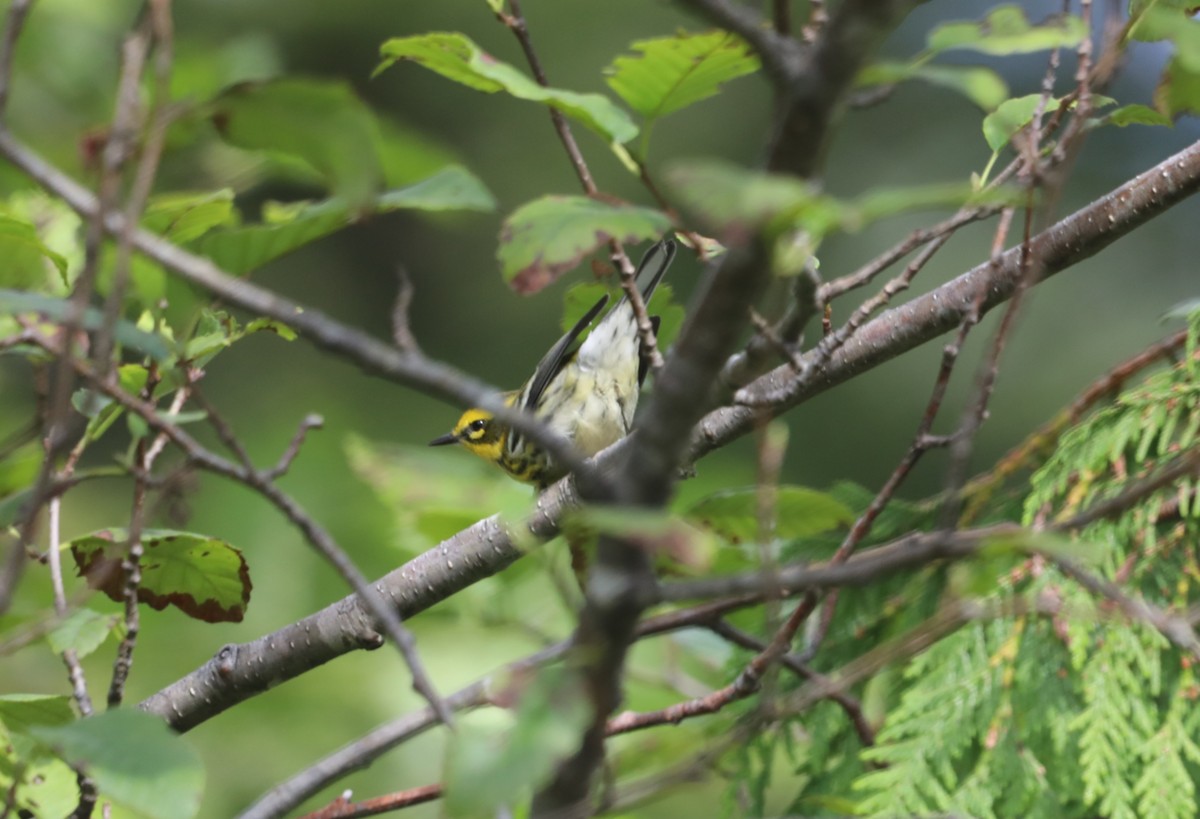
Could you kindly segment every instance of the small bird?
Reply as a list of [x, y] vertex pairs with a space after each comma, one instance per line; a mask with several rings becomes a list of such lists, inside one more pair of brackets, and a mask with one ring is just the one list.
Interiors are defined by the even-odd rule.
[[[504, 394], [506, 404], [528, 411], [557, 433], [569, 439], [580, 453], [588, 458], [629, 434], [645, 372], [640, 355], [640, 342], [633, 308], [626, 296], [611, 309], [578, 348], [574, 343], [609, 301], [606, 294], [544, 355], [522, 389]], [[463, 413], [451, 432], [430, 441], [430, 447], [459, 443], [477, 456], [497, 465], [515, 479], [545, 489], [567, 472], [525, 436], [482, 409], [472, 408]], [[648, 302], [676, 253], [676, 242], [668, 237], [650, 247], [635, 273], [644, 302]], [[651, 320], [657, 331], [657, 318]]]

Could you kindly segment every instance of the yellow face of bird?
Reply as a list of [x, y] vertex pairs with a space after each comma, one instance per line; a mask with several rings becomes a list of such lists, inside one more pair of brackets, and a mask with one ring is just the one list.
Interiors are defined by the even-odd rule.
[[479, 457], [494, 463], [500, 460], [504, 443], [504, 428], [491, 413], [481, 409], [473, 408], [463, 413], [451, 432], [430, 442], [431, 447], [459, 443]]

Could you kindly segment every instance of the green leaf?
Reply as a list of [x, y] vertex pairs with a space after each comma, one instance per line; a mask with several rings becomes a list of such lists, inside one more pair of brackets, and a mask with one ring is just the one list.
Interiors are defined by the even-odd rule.
[[1196, 3], [1192, 0], [1131, 0], [1129, 7], [1129, 17], [1132, 24], [1127, 36], [1132, 40], [1148, 42], [1166, 40], [1175, 40], [1185, 28], [1194, 24], [1193, 16], [1196, 12]]
[[[799, 486], [778, 486], [775, 504], [776, 513], [775, 536], [783, 540], [810, 536], [853, 523], [855, 516], [851, 509], [830, 494]], [[751, 542], [757, 539], [759, 531], [758, 515], [759, 489], [752, 487], [720, 491], [696, 502], [684, 513], [687, 518], [713, 531], [734, 543]]]
[[121, 621], [116, 615], [105, 615], [88, 608], [79, 608], [74, 611], [46, 636], [52, 650], [57, 654], [61, 654], [68, 649], [74, 650], [79, 658], [83, 658], [95, 651]]
[[33, 496], [33, 488], [29, 487], [0, 498], [0, 531], [14, 525], [23, 512], [26, 504]]
[[[38, 257], [36, 264], [30, 261], [28, 271], [36, 289], [50, 295], [65, 295], [69, 290], [72, 272], [81, 269], [84, 255], [82, 224], [80, 216], [62, 201], [39, 190], [17, 190], [0, 202], [0, 216], [22, 224], [34, 226], [39, 247], [29, 245], [20, 237], [14, 237], [14, 241], [4, 243], [9, 246], [1, 258], [9, 258], [11, 264], [17, 263], [23, 254], [29, 261], [35, 253]], [[34, 278], [33, 267], [41, 271], [41, 277]]]
[[[1055, 97], [1045, 98], [1040, 94], [1032, 94], [1023, 97], [1007, 100], [994, 111], [983, 119], [983, 129], [985, 138], [993, 151], [999, 151], [1018, 132], [1031, 123], [1034, 115], [1040, 105], [1044, 116], [1048, 116], [1059, 108], [1061, 100]], [[1096, 94], [1091, 97], [1091, 106], [1097, 110], [1115, 104], [1115, 99], [1102, 95]], [[1071, 102], [1068, 107], [1074, 109], [1077, 103]]]
[[1181, 51], [1171, 58], [1165, 67], [1154, 97], [1157, 107], [1171, 117], [1186, 114], [1200, 114], [1200, 67], [1192, 65], [1180, 57]]
[[[56, 322], [63, 322], [71, 312], [69, 300], [10, 290], [0, 289], [0, 314], [36, 313]], [[160, 361], [166, 360], [171, 352], [163, 336], [145, 332], [126, 320], [119, 320], [113, 332], [117, 342], [126, 347], [134, 349]], [[97, 308], [86, 308], [82, 318], [82, 327], [90, 331], [99, 330], [105, 323], [103, 314]]]
[[1132, 125], [1171, 126], [1172, 122], [1170, 117], [1148, 106], [1139, 104], [1131, 104], [1119, 108], [1109, 113], [1104, 119], [1105, 123], [1121, 127]]
[[1182, 301], [1173, 305], [1160, 317], [1160, 321], [1165, 322], [1172, 319], [1188, 319], [1193, 313], [1200, 312], [1200, 296]]
[[638, 129], [626, 113], [603, 95], [543, 87], [514, 67], [496, 59], [482, 50], [470, 38], [458, 33], [430, 33], [416, 36], [388, 39], [381, 47], [382, 62], [376, 70], [376, 75], [399, 61], [412, 61], [451, 80], [473, 89], [489, 93], [504, 91], [517, 98], [546, 104], [579, 121], [611, 142], [624, 143], [636, 136]]
[[47, 291], [47, 261], [51, 263], [65, 284], [67, 275], [67, 261], [63, 256], [52, 250], [44, 243], [33, 225], [0, 213], [0, 258], [3, 262], [0, 266], [0, 286], [22, 290]]
[[452, 210], [493, 211], [496, 206], [495, 199], [480, 180], [462, 166], [450, 165], [439, 170], [431, 176], [406, 187], [386, 192], [379, 199], [378, 207], [380, 212], [404, 209], [413, 209], [433, 211]]
[[161, 719], [132, 708], [122, 708], [108, 711], [64, 726], [36, 728], [32, 733], [70, 764], [80, 767], [95, 780], [102, 795], [149, 819], [188, 819], [198, 812], [204, 784], [204, 771], [198, 755], [182, 738], [173, 734]]
[[930, 34], [927, 42], [928, 50], [934, 53], [952, 49], [968, 49], [991, 55], [1013, 55], [1060, 48], [1074, 48], [1088, 35], [1087, 26], [1081, 18], [1071, 15], [1062, 16], [1040, 25], [1030, 25], [1022, 8], [1015, 5], [1005, 5], [993, 8], [982, 22], [954, 22], [937, 27]]
[[211, 103], [211, 117], [219, 133], [229, 143], [245, 149], [276, 151], [298, 158], [318, 172], [334, 194], [354, 208], [364, 205], [383, 187], [383, 174], [377, 151], [379, 140], [378, 127], [370, 111], [349, 86], [344, 83], [305, 79], [283, 78], [268, 81], [243, 83], [227, 89]]
[[377, 149], [387, 186], [393, 188], [408, 186], [432, 176], [448, 166], [457, 166], [460, 160], [450, 151], [432, 139], [403, 123], [381, 116], [378, 120], [380, 139]]
[[236, 227], [240, 220], [238, 212], [234, 206], [234, 193], [232, 189], [227, 188], [216, 191], [195, 193], [176, 192], [157, 196], [150, 200], [141, 221], [145, 228], [180, 244], [189, 244], [215, 228]]
[[979, 66], [939, 65], [918, 61], [911, 64], [887, 62], [873, 64], [862, 70], [856, 79], [856, 85], [861, 88], [898, 84], [910, 80], [919, 80], [956, 91], [985, 111], [993, 110], [1010, 96], [1007, 85], [995, 70]]
[[[16, 755], [11, 745], [7, 748], [0, 747], [0, 791], [14, 794], [16, 807], [27, 812], [18, 815], [38, 817], [69, 817], [79, 802], [77, 775], [62, 761], [43, 754], [43, 758], [32, 764]], [[14, 775], [20, 777], [14, 786]]]
[[[196, 321], [192, 336], [183, 346], [181, 358], [195, 367], [203, 368], [217, 355], [245, 337], [258, 332], [270, 332], [287, 341], [292, 341], [297, 337], [295, 331], [283, 323], [273, 319], [255, 319], [243, 327], [234, 317], [223, 311], [203, 309]], [[155, 394], [162, 395], [164, 388], [173, 389], [177, 386], [166, 379]]]
[[504, 729], [465, 722], [452, 738], [447, 766], [446, 804], [451, 815], [491, 815], [498, 806], [510, 804], [547, 781], [559, 763], [577, 749], [583, 732], [590, 720], [590, 701], [576, 672], [559, 668], [547, 668], [509, 683], [509, 687], [523, 690], [505, 692], [506, 698], [520, 697], [515, 720]]
[[246, 273], [371, 214], [378, 214], [404, 209], [435, 211], [458, 209], [463, 210], [489, 211], [495, 208], [494, 199], [478, 179], [460, 166], [451, 166], [441, 170], [429, 178], [408, 187], [386, 192], [363, 207], [353, 208], [340, 198], [314, 203], [301, 202], [285, 206], [265, 206], [263, 223], [207, 234], [197, 248], [222, 268], [236, 274]]
[[1007, 100], [983, 120], [983, 131], [986, 141], [993, 151], [998, 151], [1007, 144], [1014, 135], [1031, 122], [1040, 104], [1044, 113], [1052, 113], [1059, 104], [1058, 98], [1045, 99], [1042, 94], [1031, 94], [1021, 97]]
[[[72, 406], [79, 413], [89, 418], [85, 434], [89, 441], [94, 441], [101, 437], [124, 411], [124, 407], [107, 396], [86, 388], [80, 388], [71, 397]], [[118, 384], [122, 391], [133, 396], [139, 396], [145, 388], [149, 375], [147, 368], [139, 364], [125, 364], [118, 367]]]
[[[170, 530], [146, 530], [142, 535], [141, 582], [138, 588], [139, 601], [158, 611], [171, 604], [193, 618], [209, 622], [241, 622], [252, 588], [248, 567], [241, 551], [223, 541], [197, 534]], [[80, 576], [86, 577], [90, 587], [102, 590], [113, 600], [122, 602], [125, 576], [120, 564], [126, 550], [127, 532], [117, 529], [105, 529], [74, 539], [68, 543]]]
[[[516, 518], [526, 514], [531, 501], [528, 491], [493, 467], [476, 458], [455, 458], [427, 447], [398, 446], [350, 435], [345, 444], [346, 456], [352, 469], [393, 516], [395, 535], [390, 539], [406, 554], [417, 553], [431, 547], [480, 518], [482, 510]], [[456, 418], [446, 417], [445, 428], [449, 428]]]
[[638, 56], [618, 56], [606, 70], [608, 85], [632, 108], [648, 120], [657, 119], [715, 95], [723, 83], [759, 70], [759, 62], [739, 37], [725, 31], [720, 30], [698, 34], [679, 32], [673, 36], [636, 41], [631, 46]]
[[583, 258], [612, 239], [629, 244], [661, 236], [670, 226], [670, 219], [660, 211], [631, 205], [615, 205], [581, 196], [546, 196], [521, 206], [506, 219], [502, 227], [497, 255], [505, 281], [518, 292], [528, 294], [542, 289], [579, 264]]
[[0, 696], [0, 746], [10, 745], [17, 760], [26, 763], [44, 760], [48, 754], [33, 737], [32, 732], [39, 727], [53, 727], [71, 723], [75, 718], [69, 697], [39, 694], [16, 693]]
[[51, 727], [64, 725], [73, 722], [75, 718], [70, 697], [54, 695], [16, 693], [0, 695], [0, 723], [10, 732], [28, 735], [36, 727]]
[[675, 163], [667, 169], [666, 178], [679, 200], [697, 215], [727, 243], [732, 243], [773, 223], [777, 226], [797, 222], [814, 234], [822, 235], [839, 223], [842, 215], [839, 205], [832, 198], [822, 195], [815, 185], [795, 177], [752, 170], [721, 161], [694, 160]]

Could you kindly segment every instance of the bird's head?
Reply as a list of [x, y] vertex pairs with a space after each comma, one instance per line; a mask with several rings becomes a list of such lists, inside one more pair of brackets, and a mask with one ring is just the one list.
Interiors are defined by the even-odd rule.
[[460, 443], [474, 454], [490, 462], [497, 462], [501, 456], [505, 427], [495, 419], [492, 413], [482, 409], [472, 408], [463, 413], [452, 431], [431, 441], [429, 446], [439, 446]]

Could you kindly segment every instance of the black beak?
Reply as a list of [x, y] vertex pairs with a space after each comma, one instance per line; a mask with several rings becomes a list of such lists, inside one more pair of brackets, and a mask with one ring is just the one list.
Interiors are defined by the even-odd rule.
[[457, 443], [459, 438], [452, 432], [436, 438], [428, 443], [429, 446], [442, 446]]

